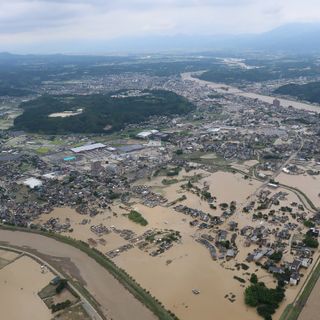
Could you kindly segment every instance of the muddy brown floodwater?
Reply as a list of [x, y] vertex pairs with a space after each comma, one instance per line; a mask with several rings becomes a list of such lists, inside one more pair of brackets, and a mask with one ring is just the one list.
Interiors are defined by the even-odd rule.
[[135, 319], [152, 320], [156, 319], [152, 312], [150, 311], [131, 294], [105, 269], [94, 260], [78, 249], [50, 238], [36, 234], [18, 231], [0, 230], [0, 243], [25, 248], [26, 251], [32, 252], [45, 260], [54, 267], [63, 271], [83, 284], [101, 306], [101, 310], [108, 319], [121, 320]]
[[[52, 314], [45, 304], [40, 298], [37, 293], [52, 280], [53, 276], [51, 272], [42, 273], [39, 264], [29, 257], [23, 256], [12, 262], [0, 270], [0, 301], [1, 319], [8, 320], [21, 319], [44, 320], [48, 320], [52, 319]], [[7, 256], [12, 253], [7, 251]]]

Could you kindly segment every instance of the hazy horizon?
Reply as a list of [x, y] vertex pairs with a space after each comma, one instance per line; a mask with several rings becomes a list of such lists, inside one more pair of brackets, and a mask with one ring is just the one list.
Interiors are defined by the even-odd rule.
[[97, 52], [102, 50], [99, 44], [114, 43], [139, 38], [148, 38], [202, 36], [257, 34], [264, 33], [286, 24], [305, 23], [320, 23], [320, 3], [315, 0], [308, 0], [303, 2], [296, 0], [269, 1], [253, 0], [158, 0], [151, 1], [143, 0], [124, 0], [112, 1], [92, 0], [88, 1], [80, 0], [38, 0], [34, 1], [20, 0], [14, 0], [0, 4], [0, 51], [6, 51], [20, 53]]

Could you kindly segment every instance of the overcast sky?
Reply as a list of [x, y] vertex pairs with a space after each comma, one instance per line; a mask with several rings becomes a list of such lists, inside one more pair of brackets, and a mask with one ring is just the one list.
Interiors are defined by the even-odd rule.
[[79, 41], [92, 40], [106, 40], [121, 37], [152, 35], [197, 34], [258, 33], [266, 31], [283, 24], [295, 22], [320, 22], [320, 0], [0, 0], [0, 51], [8, 50], [35, 45], [43, 45], [73, 40]]

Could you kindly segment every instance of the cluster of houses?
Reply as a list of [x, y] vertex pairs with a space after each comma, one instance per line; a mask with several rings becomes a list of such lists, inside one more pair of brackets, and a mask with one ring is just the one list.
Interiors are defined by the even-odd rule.
[[[253, 228], [248, 226], [241, 229], [240, 234], [246, 238], [246, 242], [248, 246], [254, 244], [259, 245], [252, 252], [248, 254], [246, 261], [250, 263], [256, 263], [278, 278], [293, 285], [297, 285], [299, 283], [301, 275], [299, 272], [301, 268], [308, 269], [313, 261], [314, 250], [308, 247], [300, 241], [297, 242], [293, 241], [288, 244], [287, 242], [291, 237], [290, 229], [290, 224], [287, 228], [276, 232], [272, 232], [267, 228], [263, 227]], [[307, 233], [310, 233], [317, 238], [319, 235], [319, 230], [315, 228], [311, 228]], [[283, 256], [288, 253], [289, 250], [291, 253], [290, 258], [293, 254], [293, 261], [289, 262]], [[272, 244], [270, 236], [275, 234], [276, 241]], [[295, 230], [296, 226], [291, 228], [291, 230]]]
[[226, 230], [219, 230], [217, 233], [216, 238], [209, 234], [200, 234], [202, 235], [195, 240], [203, 245], [208, 249], [212, 259], [215, 260], [220, 259], [224, 259], [229, 260], [236, 257], [238, 252], [237, 247], [235, 242], [237, 235], [236, 233], [233, 233], [230, 241], [227, 239], [228, 233]]
[[152, 208], [159, 205], [165, 205], [165, 204], [168, 200], [160, 194], [153, 192], [150, 187], [143, 185], [137, 185], [139, 186], [134, 186], [130, 189], [134, 197], [139, 197], [142, 199], [142, 203], [147, 206]]
[[108, 251], [106, 254], [108, 257], [113, 258], [124, 252], [136, 247], [144, 252], [148, 252], [150, 256], [155, 257], [163, 253], [173, 247], [174, 243], [179, 241], [181, 237], [178, 231], [166, 230], [152, 229], [145, 231], [141, 236], [136, 236], [136, 234], [130, 230], [125, 229], [123, 230], [119, 230], [114, 227], [111, 227], [114, 232], [118, 233], [121, 237], [130, 242], [115, 249]]
[[98, 236], [100, 237], [104, 235], [109, 234], [111, 231], [107, 227], [102, 224], [98, 224], [100, 225], [91, 225], [90, 228], [91, 232], [92, 232]]
[[[197, 219], [195, 220], [190, 222], [191, 227], [192, 226], [196, 226], [197, 224], [200, 229], [208, 228], [212, 228], [215, 225], [221, 224], [222, 222], [221, 218], [218, 216], [212, 216], [211, 214], [203, 212], [202, 210], [191, 208], [187, 206], [183, 205], [178, 205], [174, 207], [175, 211], [191, 216], [191, 217]], [[200, 222], [200, 224], [198, 220], [202, 221]]]
[[133, 245], [129, 243], [130, 244], [125, 244], [117, 248], [107, 252], [106, 255], [110, 258], [114, 258], [118, 256], [122, 253], [134, 248], [134, 246]]

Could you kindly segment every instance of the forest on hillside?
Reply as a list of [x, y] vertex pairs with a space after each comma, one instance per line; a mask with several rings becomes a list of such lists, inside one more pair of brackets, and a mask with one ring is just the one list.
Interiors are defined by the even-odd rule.
[[[161, 90], [143, 90], [140, 95], [132, 96], [124, 96], [120, 92], [109, 94], [75, 95], [70, 95], [56, 96], [46, 95], [30, 101], [22, 103], [20, 107], [24, 110], [23, 114], [16, 118], [14, 123], [15, 129], [30, 132], [49, 134], [82, 133], [104, 133], [117, 131], [123, 129], [128, 124], [138, 123], [146, 120], [151, 116], [157, 116], [180, 115], [185, 114], [194, 109], [194, 106], [184, 98], [172, 92]], [[64, 118], [60, 117], [49, 117], [50, 114], [66, 111], [75, 111], [80, 108], [84, 110], [81, 114]]]

